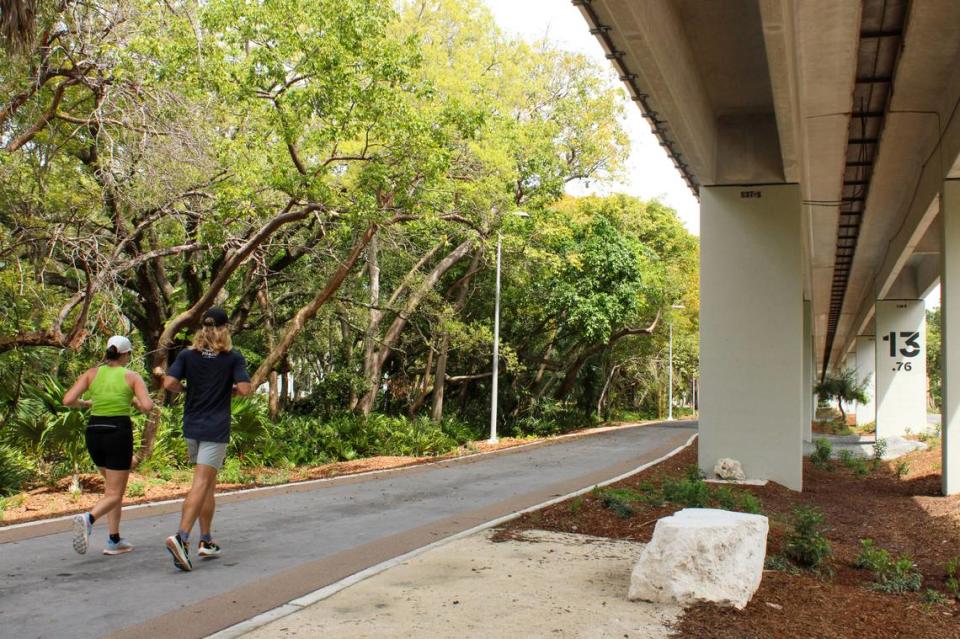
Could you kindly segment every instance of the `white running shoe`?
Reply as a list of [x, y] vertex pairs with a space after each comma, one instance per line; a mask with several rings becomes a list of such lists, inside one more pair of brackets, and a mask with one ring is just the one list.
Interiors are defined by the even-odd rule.
[[179, 569], [186, 572], [192, 571], [192, 564], [189, 558], [189, 545], [181, 540], [179, 534], [167, 537], [165, 545], [173, 558], [175, 566]]
[[221, 548], [215, 542], [200, 540], [197, 555], [203, 558], [213, 558], [221, 556]]
[[72, 525], [73, 537], [72, 544], [75, 551], [80, 554], [86, 554], [89, 544], [89, 539], [92, 532], [92, 525], [89, 521], [89, 516], [85, 513], [74, 515]]
[[134, 550], [134, 546], [122, 538], [118, 541], [114, 542], [108, 538], [107, 544], [103, 551], [103, 555], [117, 555], [126, 553]]

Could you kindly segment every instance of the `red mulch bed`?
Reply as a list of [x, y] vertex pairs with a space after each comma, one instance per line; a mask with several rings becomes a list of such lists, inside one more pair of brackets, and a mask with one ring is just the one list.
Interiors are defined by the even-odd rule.
[[[862, 480], [838, 465], [832, 470], [821, 470], [804, 461], [804, 493], [796, 493], [774, 483], [761, 487], [739, 487], [735, 490], [749, 490], [763, 502], [763, 511], [772, 521], [767, 555], [780, 554], [789, 528], [790, 513], [798, 504], [818, 507], [826, 517], [826, 535], [833, 546], [832, 578], [803, 571], [798, 574], [768, 570], [751, 603], [742, 611], [702, 603], [689, 608], [677, 624], [675, 636], [696, 638], [777, 639], [839, 638], [849, 639], [960, 638], [960, 608], [955, 601], [945, 605], [924, 605], [920, 593], [893, 595], [870, 591], [871, 574], [854, 566], [861, 538], [870, 538], [893, 555], [911, 555], [924, 577], [923, 590], [933, 588], [947, 595], [945, 563], [960, 552], [960, 498], [940, 496], [940, 449], [906, 456], [911, 471], [899, 480], [888, 463]], [[656, 520], [679, 509], [674, 506], [648, 508], [637, 505], [638, 512], [625, 520], [601, 505], [599, 496], [591, 493], [525, 515], [501, 527], [494, 539], [522, 538], [522, 530], [543, 529], [642, 541], [650, 540]], [[665, 477], [678, 477], [697, 460], [696, 444], [668, 460], [613, 486], [637, 489], [641, 484], [656, 485]]]

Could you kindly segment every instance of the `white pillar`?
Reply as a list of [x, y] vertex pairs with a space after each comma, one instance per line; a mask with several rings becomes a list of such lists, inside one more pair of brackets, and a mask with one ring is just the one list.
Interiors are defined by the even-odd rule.
[[858, 381], [867, 380], [867, 386], [865, 391], [869, 399], [868, 403], [858, 403], [856, 414], [856, 425], [864, 425], [876, 421], [876, 407], [874, 399], [876, 395], [876, 349], [874, 336], [857, 336], [856, 341], [856, 364]]
[[960, 180], [948, 180], [944, 183], [940, 216], [943, 227], [942, 268], [941, 272], [942, 356], [942, 490], [945, 495], [960, 493]]
[[748, 477], [774, 480], [796, 491], [802, 488], [802, 427], [804, 394], [803, 373], [803, 314], [802, 293], [800, 192], [796, 185], [701, 187], [701, 369], [699, 465], [709, 474], [720, 457], [739, 459]]
[[813, 392], [813, 374], [814, 360], [812, 328], [812, 313], [810, 300], [803, 300], [803, 307], [803, 396], [804, 394], [802, 425], [803, 439], [808, 442], [812, 442], [812, 423], [814, 415]]
[[905, 435], [908, 429], [915, 433], [926, 426], [926, 356], [925, 309], [923, 300], [878, 300], [876, 308], [876, 398], [877, 438]]

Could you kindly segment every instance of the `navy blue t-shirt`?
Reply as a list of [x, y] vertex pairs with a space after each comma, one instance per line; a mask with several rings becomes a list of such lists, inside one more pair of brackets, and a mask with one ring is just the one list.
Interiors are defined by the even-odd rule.
[[187, 349], [180, 352], [166, 374], [186, 383], [185, 388], [186, 396], [183, 420], [184, 437], [209, 442], [228, 442], [230, 433], [232, 388], [235, 383], [250, 381], [243, 356], [233, 350], [217, 354], [209, 351]]

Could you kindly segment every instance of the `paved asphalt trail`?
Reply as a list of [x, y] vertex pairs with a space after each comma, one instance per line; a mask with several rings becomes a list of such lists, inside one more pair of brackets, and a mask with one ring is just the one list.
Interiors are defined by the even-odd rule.
[[67, 637], [75, 639], [104, 636], [202, 636], [252, 616], [380, 562], [478, 524], [623, 473], [681, 446], [697, 430], [695, 421], [619, 429], [550, 444], [355, 478], [345, 478], [285, 490], [281, 487], [247, 495], [241, 499], [220, 499], [214, 535], [225, 549], [223, 558], [194, 562], [195, 570], [187, 575], [176, 570], [161, 542], [177, 528], [178, 510], [126, 518], [121, 530], [138, 548], [132, 553], [116, 557], [101, 556], [106, 527], [97, 525], [88, 555], [76, 555], [71, 548], [69, 533], [59, 532], [0, 544], [0, 638]]

